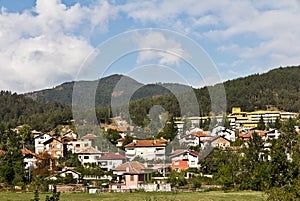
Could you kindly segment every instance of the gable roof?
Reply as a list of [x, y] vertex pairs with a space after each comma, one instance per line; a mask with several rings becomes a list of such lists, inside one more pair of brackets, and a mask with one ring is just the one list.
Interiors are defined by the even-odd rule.
[[92, 147], [91, 147], [84, 149], [79, 152], [78, 154], [101, 154], [101, 152], [96, 149]]
[[33, 153], [29, 150], [25, 148], [23, 149], [21, 149], [22, 155], [33, 155]]
[[125, 156], [118, 154], [113, 153], [110, 153], [106, 154], [98, 158], [98, 160], [122, 160], [126, 159], [126, 156]]
[[168, 141], [164, 139], [160, 139], [158, 140], [135, 140], [124, 147], [165, 147]]
[[81, 138], [86, 139], [93, 139], [97, 138], [97, 136], [93, 134], [87, 134]]
[[152, 169], [150, 169], [145, 167], [142, 163], [135, 161], [129, 161], [131, 162], [127, 162], [115, 168], [112, 169], [115, 171], [119, 171], [124, 173], [125, 174], [141, 174], [148, 170], [148, 171]]
[[184, 150], [180, 149], [182, 150], [177, 150], [171, 153], [170, 156], [171, 158], [182, 154], [189, 153], [191, 155], [195, 156], [199, 156], [199, 152], [192, 150]]
[[223, 137], [218, 137], [214, 139], [210, 142], [213, 143], [230, 143], [230, 140], [227, 139]]
[[61, 141], [55, 138], [51, 137], [51, 138], [43, 142], [44, 145], [48, 144], [54, 141], [55, 140], [61, 143], [63, 143]]

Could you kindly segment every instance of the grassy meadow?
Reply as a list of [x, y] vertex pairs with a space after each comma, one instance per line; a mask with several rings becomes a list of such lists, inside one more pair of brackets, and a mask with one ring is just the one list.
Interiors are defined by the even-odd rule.
[[[264, 194], [261, 192], [250, 191], [234, 192], [230, 192], [226, 193], [222, 191], [212, 191], [210, 192], [192, 192], [184, 193], [186, 192], [174, 193], [161, 193], [157, 192], [153, 193], [140, 192], [136, 193], [102, 193], [98, 194], [78, 193], [62, 193], [60, 197], [60, 201], [108, 201], [161, 201], [223, 201], [227, 200], [234, 201], [249, 201], [247, 200], [264, 201]], [[34, 198], [34, 193], [26, 193], [16, 192], [18, 193], [10, 192], [0, 192], [0, 201], [29, 201]], [[41, 201], [45, 200], [46, 195], [50, 195], [51, 194], [41, 193], [39, 195]]]

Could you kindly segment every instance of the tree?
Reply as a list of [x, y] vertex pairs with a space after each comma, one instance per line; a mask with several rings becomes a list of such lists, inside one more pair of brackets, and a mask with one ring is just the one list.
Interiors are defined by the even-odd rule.
[[19, 130], [18, 135], [19, 135], [21, 139], [20, 143], [21, 142], [23, 148], [25, 148], [25, 146], [26, 142], [30, 142], [28, 143], [32, 142], [33, 138], [32, 132], [30, 131], [32, 131], [31, 127], [27, 124], [24, 124]]
[[266, 128], [266, 127], [263, 117], [262, 116], [262, 114], [258, 123], [257, 129], [261, 130], [265, 130]]
[[165, 126], [161, 132], [156, 136], [156, 138], [160, 138], [163, 137], [165, 139], [172, 141], [175, 137], [177, 134], [178, 130], [176, 125], [174, 121], [174, 117], [171, 115], [168, 120]]

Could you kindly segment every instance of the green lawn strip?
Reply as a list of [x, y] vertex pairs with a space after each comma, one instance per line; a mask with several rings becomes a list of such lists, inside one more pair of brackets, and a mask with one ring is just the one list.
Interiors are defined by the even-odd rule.
[[[144, 192], [134, 193], [102, 193], [98, 194], [78, 193], [62, 193], [60, 197], [60, 201], [108, 201], [139, 201], [143, 200], [148, 201], [193, 201], [221, 201], [225, 200], [236, 201], [247, 201], [252, 200], [259, 201], [263, 201], [264, 194], [261, 192], [249, 191], [235, 192], [231, 192], [225, 193], [222, 191], [213, 191], [209, 192], [188, 192], [168, 193], [154, 192], [148, 193]], [[29, 201], [34, 198], [34, 193], [22, 193], [4, 192], [0, 192], [0, 201]], [[49, 193], [39, 193], [40, 201], [45, 201], [46, 195], [52, 195]]]

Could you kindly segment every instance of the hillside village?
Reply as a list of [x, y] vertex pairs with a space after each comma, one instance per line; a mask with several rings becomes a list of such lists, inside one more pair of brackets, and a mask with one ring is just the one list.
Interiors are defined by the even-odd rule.
[[[272, 107], [267, 110], [260, 110], [249, 112], [244, 112], [239, 108], [233, 108], [231, 113], [227, 115], [224, 124], [224, 116], [191, 117], [187, 118], [176, 118], [173, 126], [176, 130], [174, 139], [166, 139], [162, 137], [147, 139], [140, 139], [135, 135], [133, 127], [117, 117], [110, 125], [106, 124], [102, 125], [102, 131], [114, 133], [114, 140], [110, 139], [111, 146], [116, 148], [104, 151], [97, 141], [99, 135], [95, 133], [78, 134], [75, 130], [65, 127], [59, 132], [51, 132], [47, 133], [31, 130], [32, 142], [24, 143], [21, 152], [24, 163], [26, 178], [30, 181], [42, 178], [47, 185], [48, 190], [52, 190], [54, 183], [60, 192], [87, 191], [91, 193], [102, 191], [109, 191], [120, 192], [136, 190], [153, 191], [169, 191], [189, 184], [184, 182], [181, 184], [175, 179], [182, 175], [183, 181], [191, 181], [189, 188], [199, 188], [195, 174], [210, 179], [215, 175], [203, 170], [202, 161], [208, 157], [213, 150], [224, 152], [242, 150], [254, 138], [258, 136], [262, 143], [262, 150], [270, 150], [272, 140], [280, 138], [281, 133], [279, 125], [290, 120], [300, 118], [298, 113], [278, 111]], [[13, 131], [19, 133], [24, 131], [24, 126], [19, 126]], [[296, 125], [293, 130], [300, 135], [300, 128]], [[204, 123], [210, 122], [208, 129], [203, 127]], [[0, 155], [5, 155], [5, 150], [0, 150]], [[268, 154], [265, 160], [271, 160]]]

